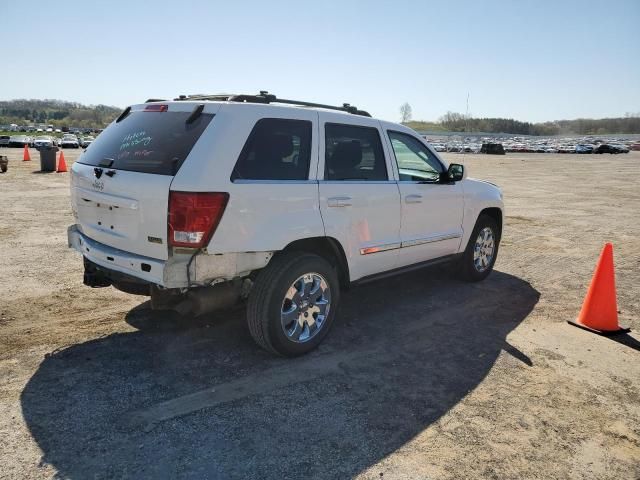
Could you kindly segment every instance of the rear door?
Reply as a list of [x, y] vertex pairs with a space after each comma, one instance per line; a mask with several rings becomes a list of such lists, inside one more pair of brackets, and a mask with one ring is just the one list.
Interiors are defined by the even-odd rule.
[[400, 200], [398, 187], [393, 177], [390, 161], [385, 154], [379, 122], [369, 118], [320, 112], [320, 147], [319, 184], [320, 208], [327, 236], [335, 238], [341, 242], [347, 256], [352, 280], [395, 268], [400, 244]]
[[113, 122], [92, 144], [72, 166], [72, 208], [80, 229], [85, 235], [98, 242], [124, 251], [158, 259], [168, 259], [167, 236], [167, 220], [168, 198], [171, 182], [195, 144], [212, 121], [217, 105], [208, 105], [200, 114], [192, 115], [197, 105], [185, 103], [164, 105], [150, 104], [134, 107], [118, 121]]

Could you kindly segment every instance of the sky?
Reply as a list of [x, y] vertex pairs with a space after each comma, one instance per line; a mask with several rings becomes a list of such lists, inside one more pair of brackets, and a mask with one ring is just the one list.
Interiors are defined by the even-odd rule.
[[448, 111], [466, 113], [469, 96], [469, 114], [478, 117], [505, 117], [534, 122], [561, 119], [611, 117], [640, 112], [640, 0], [560, 0], [356, 1], [302, 1], [128, 0], [51, 2], [31, 0], [28, 8], [17, 0], [0, 0], [0, 43], [4, 52], [0, 83], [0, 100], [23, 98], [49, 98], [122, 107], [151, 98], [173, 98], [180, 94], [207, 93], [255, 93], [264, 89], [281, 97], [331, 104], [350, 103], [384, 120], [399, 121], [401, 103], [410, 103], [414, 120], [436, 120]]

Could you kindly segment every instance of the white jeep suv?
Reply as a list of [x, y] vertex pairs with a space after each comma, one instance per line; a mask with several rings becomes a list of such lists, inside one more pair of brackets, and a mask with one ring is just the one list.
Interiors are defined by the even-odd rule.
[[113, 286], [126, 292], [151, 296], [151, 307], [195, 315], [227, 307], [246, 298], [248, 328], [258, 344], [272, 352], [293, 357], [316, 347], [331, 329], [343, 290], [354, 284], [441, 262], [454, 261], [461, 275], [470, 280], [481, 280], [490, 273], [496, 260], [503, 222], [502, 192], [492, 184], [468, 178], [462, 165], [445, 163], [415, 131], [401, 125], [378, 120], [348, 104], [338, 107], [281, 99], [262, 91], [257, 95], [182, 96], [172, 101], [152, 101], [128, 107], [72, 166], [71, 184], [73, 214], [77, 223], [68, 228], [68, 243], [84, 256], [84, 284], [93, 287]]

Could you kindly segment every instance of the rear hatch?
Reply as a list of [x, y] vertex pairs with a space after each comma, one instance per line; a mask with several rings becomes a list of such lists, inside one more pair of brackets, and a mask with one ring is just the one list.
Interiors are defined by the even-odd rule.
[[[91, 148], [85, 151], [72, 168], [71, 188], [73, 210], [82, 233], [96, 241], [127, 252], [158, 259], [168, 259], [167, 234], [167, 214], [170, 184], [191, 150], [213, 118], [213, 113], [192, 104], [154, 104], [130, 107], [92, 142]], [[207, 106], [216, 110], [216, 105]]]

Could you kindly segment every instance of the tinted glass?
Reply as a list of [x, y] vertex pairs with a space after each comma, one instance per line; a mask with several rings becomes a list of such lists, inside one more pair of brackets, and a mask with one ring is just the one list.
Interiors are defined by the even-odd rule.
[[438, 181], [440, 174], [443, 170], [442, 165], [432, 152], [421, 142], [417, 139], [409, 135], [397, 132], [389, 131], [388, 133], [393, 149], [399, 171], [399, 180], [404, 181]]
[[[133, 112], [118, 123], [113, 123], [98, 136], [78, 161], [82, 163], [97, 166], [101, 164], [106, 167], [123, 170], [166, 175], [175, 175], [196, 142], [213, 117], [213, 114], [203, 114], [190, 124], [186, 123], [192, 112]], [[114, 161], [109, 165], [110, 160]]]
[[309, 121], [281, 119], [261, 119], [255, 125], [242, 151], [233, 171], [231, 179], [270, 180], [307, 180], [309, 173], [312, 123]]
[[335, 124], [326, 124], [325, 129], [325, 180], [350, 180], [363, 181], [388, 180], [387, 172], [384, 155], [378, 130], [374, 128]]

